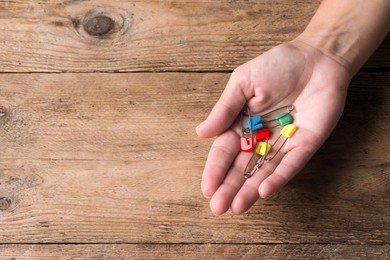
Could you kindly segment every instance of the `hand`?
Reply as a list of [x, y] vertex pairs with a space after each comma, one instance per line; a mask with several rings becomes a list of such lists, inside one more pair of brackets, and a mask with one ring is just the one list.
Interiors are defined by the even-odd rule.
[[[278, 191], [294, 177], [305, 165], [327, 138], [336, 125], [343, 111], [347, 89], [352, 76], [348, 69], [341, 64], [334, 58], [326, 55], [317, 49], [299, 40], [277, 46], [258, 57], [242, 65], [234, 70], [221, 97], [206, 120], [197, 127], [197, 134], [201, 137], [208, 138], [217, 136], [210, 150], [205, 166], [202, 178], [202, 192], [207, 197], [211, 197], [210, 205], [213, 214], [223, 214], [230, 208], [233, 214], [240, 214], [245, 212], [256, 202], [259, 197], [266, 197]], [[241, 126], [239, 120], [239, 114], [246, 103], [252, 114], [263, 114], [268, 111], [291, 104], [295, 106], [293, 113], [294, 123], [297, 127], [296, 133], [291, 137], [278, 155], [272, 161], [268, 162], [249, 179], [245, 179], [243, 175], [244, 169], [250, 157], [250, 153], [240, 152]], [[280, 129], [272, 134], [271, 143], [279, 134]]]

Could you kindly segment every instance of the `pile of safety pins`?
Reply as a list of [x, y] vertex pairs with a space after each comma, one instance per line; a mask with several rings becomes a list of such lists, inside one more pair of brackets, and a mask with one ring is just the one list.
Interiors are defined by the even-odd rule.
[[[272, 161], [281, 150], [289, 138], [291, 138], [295, 132], [297, 128], [293, 123], [293, 118], [291, 114], [295, 108], [293, 105], [288, 105], [274, 110], [262, 115], [258, 115], [252, 116], [248, 107], [244, 108], [241, 113], [241, 124], [242, 128], [241, 145], [241, 150], [244, 152], [252, 152], [252, 155], [244, 171], [244, 178], [251, 178], [256, 172], [259, 169], [265, 164], [263, 163]], [[269, 129], [276, 127], [283, 127], [279, 135], [272, 145], [269, 143], [271, 136], [271, 132]], [[279, 148], [275, 148], [282, 136], [286, 139], [280, 144]], [[285, 109], [287, 111], [277, 114]], [[273, 155], [269, 155], [275, 150], [276, 150]]]

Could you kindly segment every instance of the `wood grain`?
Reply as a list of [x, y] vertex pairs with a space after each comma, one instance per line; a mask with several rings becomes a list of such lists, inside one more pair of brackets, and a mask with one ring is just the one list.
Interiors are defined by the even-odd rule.
[[[301, 33], [319, 5], [320, 0], [306, 1], [291, 1], [287, 0], [269, 1], [130, 1], [123, 0], [117, 1], [102, 0], [89, 1], [0, 1], [0, 72], [79, 72], [112, 71], [214, 71], [231, 70], [276, 45], [292, 39]], [[389, 61], [385, 55], [390, 49], [390, 42], [388, 38], [368, 63], [368, 67], [389, 67]]]
[[309, 259], [387, 259], [390, 255], [390, 245], [384, 245], [311, 245], [221, 245], [209, 244], [205, 245], [149, 244], [125, 245], [112, 245], [97, 245], [0, 245], [0, 259], [56, 259], [153, 259], [245, 259], [300, 259], [304, 260]]
[[107, 74], [103, 73], [83, 74], [0, 74], [0, 82], [8, 82], [1, 87], [0, 104], [0, 142], [2, 146], [0, 157], [0, 240], [9, 243], [311, 243], [390, 244], [389, 149], [390, 73], [360, 73], [352, 83], [345, 113], [338, 127], [326, 144], [298, 177], [280, 193], [269, 199], [259, 201], [247, 215], [214, 217], [210, 213], [207, 200], [201, 196], [200, 187], [201, 172], [211, 140], [200, 140], [195, 136], [194, 127], [206, 116], [223, 89], [230, 75], [222, 73], [157, 73]]
[[[211, 71], [231, 70], [276, 45], [292, 39], [301, 33], [319, 5], [320, 0], [306, 1], [289, 0], [265, 1], [171, 1], [130, 1], [126, 0], [114, 1], [105, 0], [85, 1], [67, 1], [63, 0], [35, 1], [16, 0], [18, 1], [0, 1], [0, 58], [0, 72], [80, 72], [113, 71]], [[390, 49], [387, 43], [375, 58], [374, 66], [388, 66], [390, 62], [381, 55]]]
[[351, 83], [345, 111], [338, 126], [325, 144], [300, 174], [281, 192], [266, 200], [259, 200], [249, 213], [241, 216], [226, 215], [219, 217], [211, 215], [207, 199], [202, 197], [200, 190], [201, 173], [212, 140], [202, 140], [196, 137], [194, 127], [206, 117], [230, 77], [226, 72], [279, 44], [294, 38], [303, 30], [321, 1], [276, 0], [272, 1], [191, 0], [177, 1], [76, 0], [14, 1], [0, 0], [0, 259], [302, 259], [390, 259], [390, 88], [389, 58], [390, 36], [386, 39]]

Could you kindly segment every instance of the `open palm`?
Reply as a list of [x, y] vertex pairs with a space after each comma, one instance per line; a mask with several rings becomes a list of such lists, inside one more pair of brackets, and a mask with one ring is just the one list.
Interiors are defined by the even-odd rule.
[[[240, 214], [248, 210], [257, 200], [259, 196], [266, 197], [279, 190], [299, 172], [323, 143], [337, 124], [344, 107], [347, 87], [351, 79], [350, 73], [341, 65], [330, 57], [325, 55], [320, 51], [302, 42], [296, 40], [278, 46], [235, 69], [232, 74], [223, 93], [208, 117], [204, 122], [197, 127], [197, 135], [207, 138], [217, 136], [210, 150], [205, 166], [202, 178], [202, 192], [207, 197], [211, 197], [211, 209], [214, 214], [223, 214], [230, 208], [234, 214]], [[290, 138], [279, 154], [272, 161], [265, 163], [261, 169], [249, 179], [244, 179], [243, 172], [251, 154], [240, 151], [241, 127], [237, 119], [243, 107], [247, 105], [252, 114], [263, 114], [271, 110], [291, 104], [296, 107], [293, 113], [294, 123], [298, 129], [292, 138]], [[280, 134], [274, 131], [271, 142]]]

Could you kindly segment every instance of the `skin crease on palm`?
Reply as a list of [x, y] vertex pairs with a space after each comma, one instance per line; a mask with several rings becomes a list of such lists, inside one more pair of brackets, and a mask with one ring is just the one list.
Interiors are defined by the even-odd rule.
[[[223, 93], [206, 120], [197, 127], [196, 131], [199, 136], [205, 138], [216, 137], [208, 156], [203, 173], [201, 186], [204, 196], [211, 198], [210, 205], [212, 212], [217, 215], [225, 213], [230, 209], [233, 214], [241, 214], [245, 212], [261, 197], [267, 197], [278, 191], [292, 179], [300, 171], [328, 137], [336, 125], [343, 111], [347, 91], [352, 75], [340, 62], [306, 43], [297, 39], [275, 47], [267, 52], [235, 69], [232, 74]], [[248, 179], [244, 179], [243, 172], [251, 153], [240, 152], [240, 146], [241, 128], [239, 120], [239, 114], [246, 103], [252, 114], [262, 114], [274, 109], [291, 104], [295, 106], [293, 116], [297, 131], [289, 140], [274, 160], [266, 163], [255, 175]], [[271, 138], [271, 144], [278, 134], [277, 128]]]

